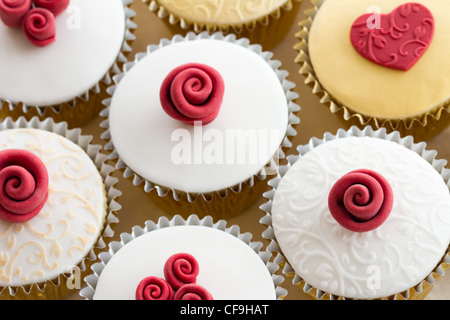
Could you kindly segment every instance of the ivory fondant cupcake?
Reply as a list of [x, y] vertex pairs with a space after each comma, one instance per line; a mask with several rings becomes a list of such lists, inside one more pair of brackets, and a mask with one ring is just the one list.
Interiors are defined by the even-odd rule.
[[217, 1], [199, 0], [195, 1], [177, 0], [173, 1], [169, 0], [142, 0], [148, 4], [150, 10], [155, 12], [159, 18], [164, 19], [170, 26], [176, 26], [193, 31], [198, 32], [206, 31], [213, 32], [219, 31], [225, 33], [231, 32], [248, 38], [253, 42], [263, 43], [269, 45], [268, 41], [279, 40], [286, 32], [294, 19], [302, 0], [275, 0], [243, 1], [235, 0]]
[[283, 148], [290, 147], [289, 137], [296, 134], [292, 126], [300, 121], [294, 112], [300, 109], [293, 101], [298, 95], [291, 90], [296, 86], [286, 79], [288, 73], [279, 69], [280, 63], [272, 58], [271, 52], [262, 52], [259, 45], [250, 45], [247, 39], [236, 40], [234, 35], [188, 33], [186, 37], [176, 36], [170, 40], [164, 39], [157, 45], [150, 45], [145, 53], [137, 54], [135, 60], [125, 64], [124, 71], [114, 77], [115, 84], [107, 91], [113, 96], [105, 101], [106, 108], [102, 114], [108, 118], [101, 125], [107, 129], [102, 137], [109, 140], [105, 149], [112, 149], [111, 158], [117, 159], [117, 168], [124, 170], [124, 176], [132, 178], [135, 185], [142, 184], [145, 191], [150, 193], [154, 200], [171, 214], [210, 214], [216, 217], [228, 217], [240, 212], [255, 201], [266, 187], [265, 178], [273, 173], [278, 161], [284, 158]]
[[414, 144], [412, 137], [400, 138], [398, 132], [387, 134], [385, 128], [374, 131], [369, 127], [363, 130], [353, 127], [348, 131], [340, 130], [337, 135], [326, 134], [322, 140], [312, 139], [309, 144], [298, 147], [299, 155], [290, 157], [288, 165], [280, 169], [279, 176], [270, 182], [274, 189], [264, 195], [270, 200], [261, 207], [267, 214], [260, 222], [269, 225], [263, 236], [272, 240], [267, 250], [279, 252], [274, 261], [285, 265], [283, 272], [291, 276], [294, 283], [316, 299], [414, 299], [423, 298], [439, 277], [443, 276], [450, 262], [449, 248], [450, 234], [450, 171], [444, 167], [445, 161], [435, 159], [436, 152], [426, 150], [426, 143]]
[[301, 30], [297, 35], [301, 42], [295, 48], [300, 52], [296, 60], [301, 66], [300, 73], [306, 76], [306, 81], [320, 98], [322, 103], [326, 105], [348, 124], [367, 125], [399, 131], [403, 134], [412, 134], [419, 140], [428, 139], [437, 134], [449, 124], [450, 79], [450, 63], [446, 57], [450, 54], [448, 43], [448, 35], [450, 31], [446, 15], [450, 8], [445, 0], [436, 1], [422, 0], [411, 2], [403, 0], [362, 0], [328, 0], [320, 1], [312, 0], [313, 8], [307, 12], [308, 19], [300, 23]]
[[81, 126], [98, 114], [101, 108], [105, 87], [110, 84], [110, 72], [125, 60], [125, 54], [131, 51], [128, 43], [135, 38], [131, 32], [136, 26], [130, 20], [135, 14], [128, 6], [133, 0], [55, 0], [51, 1], [35, 0], [24, 0], [14, 1], [0, 0], [0, 71], [3, 75], [0, 85], [0, 116], [17, 118], [22, 115], [28, 119], [37, 115], [41, 120], [51, 116], [57, 121], [66, 121], [72, 127]]
[[83, 274], [90, 265], [90, 259], [95, 258], [95, 251], [104, 246], [103, 239], [112, 236], [111, 224], [118, 222], [115, 216], [118, 206], [114, 199], [120, 194], [114, 187], [116, 180], [108, 177], [113, 168], [104, 164], [108, 157], [99, 153], [100, 146], [90, 145], [91, 137], [80, 135], [80, 130], [68, 130], [65, 123], [56, 124], [52, 121], [39, 122], [36, 117], [28, 122], [21, 118], [15, 123], [9, 119], [0, 124], [0, 179], [1, 183], [0, 200], [0, 299], [62, 299], [79, 289]]
[[99, 261], [92, 266], [92, 274], [84, 278], [87, 286], [80, 291], [81, 296], [90, 300], [269, 300], [282, 299], [288, 293], [280, 285], [284, 278], [273, 273], [279, 268], [275, 263], [269, 261], [272, 255], [266, 251], [261, 251], [262, 243], [251, 241], [252, 235], [248, 233], [241, 234], [238, 225], [228, 227], [223, 219], [215, 223], [210, 216], [200, 219], [194, 214], [185, 219], [180, 216], [176, 216], [170, 220], [164, 217], [159, 219], [157, 223], [148, 220], [143, 228], [135, 225], [131, 233], [122, 233], [120, 242], [109, 243], [109, 252], [102, 252], [99, 256]]

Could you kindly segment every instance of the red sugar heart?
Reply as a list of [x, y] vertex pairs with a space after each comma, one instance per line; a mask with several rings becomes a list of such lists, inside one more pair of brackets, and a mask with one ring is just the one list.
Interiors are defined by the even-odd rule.
[[356, 19], [351, 28], [351, 42], [354, 47], [362, 56], [375, 63], [389, 68], [407, 71], [421, 58], [431, 43], [434, 33], [434, 18], [430, 11], [423, 5], [416, 3], [407, 3], [397, 7], [391, 14], [365, 14]]

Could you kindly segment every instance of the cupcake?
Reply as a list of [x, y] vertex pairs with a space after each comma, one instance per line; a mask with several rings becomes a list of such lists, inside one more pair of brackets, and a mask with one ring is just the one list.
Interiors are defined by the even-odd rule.
[[450, 78], [450, 63], [446, 57], [450, 54], [450, 49], [447, 44], [450, 28], [447, 22], [446, 13], [450, 8], [446, 0], [436, 1], [419, 0], [412, 3], [403, 0], [351, 1], [327, 0], [323, 1], [312, 1], [313, 8], [307, 11], [308, 18], [300, 23], [301, 31], [296, 34], [300, 41], [295, 47], [299, 53], [296, 60], [301, 66], [300, 71], [306, 78], [305, 82], [312, 87], [314, 92], [327, 107], [347, 124], [361, 126], [370, 125], [375, 128], [385, 127], [389, 132], [395, 130], [404, 135], [413, 135], [417, 141], [429, 139], [441, 132], [449, 124]]
[[125, 64], [122, 72], [113, 77], [115, 85], [107, 89], [112, 98], [105, 100], [106, 109], [100, 114], [107, 119], [100, 125], [106, 129], [101, 138], [109, 141], [104, 148], [111, 150], [111, 159], [116, 159], [116, 168], [123, 170], [124, 177], [132, 179], [135, 185], [141, 185], [159, 206], [171, 214], [189, 215], [194, 212], [199, 215], [213, 215], [217, 218], [230, 217], [242, 211], [258, 199], [267, 185], [264, 181], [268, 175], [273, 174], [277, 165], [284, 157], [284, 150], [290, 147], [289, 138], [297, 133], [293, 127], [300, 121], [294, 113], [300, 109], [293, 101], [298, 95], [291, 90], [296, 86], [286, 79], [288, 73], [279, 69], [280, 63], [271, 59], [271, 52], [262, 52], [259, 45], [250, 45], [247, 39], [236, 40], [234, 35], [188, 33], [187, 37], [175, 36], [170, 40], [164, 39], [157, 45], [149, 45], [146, 52], [137, 54], [135, 60]]
[[78, 129], [67, 130], [67, 123], [55, 123], [51, 119], [41, 122], [36, 118], [28, 121], [21, 117], [15, 122], [7, 118], [0, 125], [0, 161], [1, 165], [0, 218], [0, 254], [1, 260], [0, 283], [0, 299], [63, 299], [76, 292], [80, 288], [83, 275], [95, 257], [96, 251], [104, 247], [104, 239], [113, 236], [112, 225], [117, 223], [116, 212], [119, 208], [114, 199], [121, 194], [113, 187], [117, 180], [109, 176], [113, 168], [105, 164], [107, 157], [99, 152], [101, 147], [90, 144], [91, 137], [81, 135]]
[[[273, 274], [279, 268], [276, 264], [269, 261], [272, 255], [266, 251], [261, 251], [262, 243], [251, 241], [252, 235], [248, 233], [241, 234], [238, 226], [227, 227], [225, 220], [214, 223], [211, 216], [200, 219], [194, 214], [185, 219], [180, 216], [175, 216], [170, 220], [162, 216], [157, 222], [147, 221], [144, 227], [135, 226], [130, 233], [122, 233], [120, 242], [115, 241], [109, 244], [109, 251], [99, 254], [99, 261], [92, 266], [92, 273], [85, 278], [86, 285], [80, 292], [81, 297], [90, 300], [269, 300], [282, 299], [288, 292], [278, 285], [283, 281], [283, 276]], [[157, 287], [161, 290], [155, 290], [151, 288]]]
[[118, 68], [125, 59], [125, 55], [132, 50], [128, 43], [135, 38], [131, 32], [135, 26], [131, 19], [135, 13], [128, 7], [132, 0], [94, 0], [90, 1], [80, 0], [63, 1], [23, 0], [15, 2], [0, 0], [0, 70], [3, 75], [0, 87], [0, 118], [11, 117], [15, 119], [21, 116], [30, 119], [37, 115], [41, 120], [50, 117], [57, 121], [66, 121], [71, 128], [81, 126], [97, 116], [101, 109], [105, 87], [111, 83], [110, 75], [113, 69]]
[[268, 226], [263, 236], [271, 240], [268, 250], [278, 252], [274, 261], [284, 265], [283, 272], [293, 278], [293, 283], [316, 299], [422, 299], [435, 283], [436, 279], [444, 275], [450, 261], [449, 249], [450, 233], [450, 171], [444, 167], [447, 161], [435, 159], [436, 152], [427, 150], [425, 143], [415, 144], [411, 136], [401, 138], [398, 132], [387, 134], [385, 129], [372, 130], [369, 126], [362, 130], [352, 126], [349, 131], [340, 130], [336, 135], [326, 134], [322, 140], [312, 138], [309, 143], [298, 148], [299, 154], [289, 158], [289, 164], [280, 169], [279, 176], [269, 182], [274, 189], [264, 195], [269, 201], [261, 207], [267, 214], [259, 221]]
[[257, 42], [262, 44], [273, 45], [274, 40], [280, 39], [282, 34], [285, 34], [295, 17], [302, 1], [300, 0], [276, 0], [242, 1], [236, 0], [218, 1], [214, 2], [206, 0], [189, 1], [181, 0], [172, 1], [168, 0], [143, 0], [148, 4], [149, 9], [171, 26], [194, 31], [198, 33], [203, 31], [214, 32], [232, 33], [249, 38], [253, 42]]

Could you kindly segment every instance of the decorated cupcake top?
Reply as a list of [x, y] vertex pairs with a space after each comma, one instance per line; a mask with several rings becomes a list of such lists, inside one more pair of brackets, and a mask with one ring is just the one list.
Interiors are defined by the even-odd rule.
[[0, 254], [2, 262], [0, 266], [0, 286], [18, 286], [36, 283], [40, 284], [55, 279], [60, 275], [68, 272], [81, 261], [92, 248], [102, 231], [106, 212], [105, 191], [102, 178], [96, 166], [82, 148], [71, 141], [55, 133], [38, 129], [25, 128], [0, 131]]
[[307, 283], [326, 293], [347, 298], [366, 299], [389, 297], [414, 287], [429, 275], [444, 255], [450, 240], [450, 196], [448, 187], [437, 169], [419, 154], [396, 142], [373, 137], [355, 137], [350, 135], [320, 143], [300, 156], [280, 179], [273, 197], [271, 211], [275, 239], [291, 267]]
[[124, 42], [130, 38], [130, 33], [125, 33], [133, 24], [126, 20], [134, 13], [126, 7], [126, 1], [120, 0], [43, 0], [0, 0], [0, 70], [9, 76], [0, 80], [0, 101], [15, 105], [22, 102], [26, 107], [39, 106], [52, 106], [64, 103], [72, 104], [77, 97], [84, 99], [89, 90], [98, 90], [97, 86], [107, 75], [116, 62], [122, 51]]
[[94, 292], [89, 296], [95, 300], [130, 300], [141, 299], [156, 300], [160, 299], [167, 300], [272, 300], [277, 298], [276, 288], [269, 268], [255, 250], [237, 236], [217, 228], [200, 225], [176, 225], [168, 227], [162, 227], [146, 231], [119, 246], [115, 243], [116, 251], [105, 261], [94, 267], [102, 269], [98, 277], [90, 276], [95, 278]]
[[[347, 107], [351, 113], [358, 113], [367, 120], [375, 118], [381, 121], [385, 119], [405, 120], [407, 124], [410, 118], [422, 116], [439, 108], [450, 99], [450, 62], [446, 58], [450, 53], [450, 46], [447, 40], [450, 29], [445, 13], [450, 11], [449, 3], [444, 0], [433, 1], [425, 0], [410, 1], [402, 0], [360, 0], [327, 0], [318, 6], [308, 33], [308, 50], [309, 62], [313, 68], [315, 78], [323, 89], [337, 105]], [[330, 59], [331, 54], [335, 59]]]
[[184, 19], [186, 23], [210, 24], [215, 26], [222, 25], [236, 25], [240, 26], [245, 23], [255, 21], [275, 12], [288, 3], [290, 3], [290, 0], [264, 0], [254, 1], [224, 0], [213, 2], [206, 0], [198, 0], [194, 1], [180, 0], [175, 1], [165, 0], [145, 0], [150, 3], [150, 8], [156, 9], [162, 7], [165, 11], [170, 13], [179, 18]]

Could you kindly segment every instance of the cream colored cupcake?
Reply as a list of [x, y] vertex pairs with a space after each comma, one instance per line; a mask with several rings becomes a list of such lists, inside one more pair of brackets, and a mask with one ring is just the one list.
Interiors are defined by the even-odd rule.
[[[311, 9], [306, 12], [308, 18], [300, 23], [301, 31], [296, 34], [300, 41], [295, 47], [299, 53], [296, 60], [301, 66], [300, 73], [306, 77], [305, 81], [326, 106], [347, 124], [361, 126], [370, 125], [376, 128], [384, 127], [390, 131], [396, 130], [404, 134], [412, 135], [418, 140], [427, 140], [440, 132], [449, 125], [450, 79], [450, 63], [446, 57], [450, 54], [448, 43], [448, 35], [450, 31], [445, 13], [450, 9], [446, 0], [437, 1], [421, 0], [412, 4], [403, 0], [391, 1], [387, 0], [369, 1], [347, 0], [343, 1], [329, 0], [319, 1], [313, 0]], [[420, 29], [420, 33], [413, 32]]]
[[219, 31], [225, 33], [231, 32], [248, 38], [253, 42], [257, 42], [266, 45], [271, 45], [284, 34], [285, 34], [295, 17], [302, 0], [274, 0], [243, 1], [235, 0], [217, 1], [199, 0], [195, 1], [175, 0], [142, 0], [148, 4], [150, 10], [155, 12], [158, 16], [168, 22], [170, 25], [197, 32], [207, 31], [212, 33]]
[[[41, 123], [36, 117], [29, 121], [21, 117], [15, 122], [8, 118], [0, 124], [0, 144], [1, 174], [3, 183], [0, 199], [0, 254], [1, 258], [0, 277], [0, 299], [63, 299], [76, 292], [80, 288], [83, 275], [89, 267], [95, 257], [97, 251], [104, 247], [104, 240], [113, 236], [112, 226], [117, 223], [116, 212], [120, 207], [115, 200], [121, 193], [113, 187], [118, 180], [109, 176], [113, 168], [105, 163], [108, 157], [100, 152], [101, 146], [90, 145], [91, 137], [82, 135], [79, 129], [67, 130], [67, 123], [56, 123], [49, 119]], [[32, 193], [28, 195], [27, 186], [35, 186]]]

